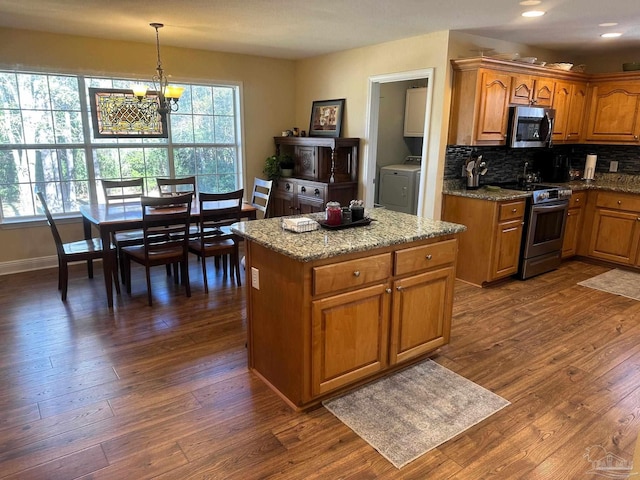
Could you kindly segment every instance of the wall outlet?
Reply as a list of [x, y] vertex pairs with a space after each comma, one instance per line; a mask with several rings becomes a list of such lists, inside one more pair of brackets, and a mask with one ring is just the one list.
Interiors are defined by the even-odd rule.
[[256, 267], [251, 267], [251, 279], [252, 287], [258, 290], [259, 290], [259, 271]]
[[618, 161], [611, 161], [610, 164], [609, 168], [609, 172], [617, 172], [618, 170]]

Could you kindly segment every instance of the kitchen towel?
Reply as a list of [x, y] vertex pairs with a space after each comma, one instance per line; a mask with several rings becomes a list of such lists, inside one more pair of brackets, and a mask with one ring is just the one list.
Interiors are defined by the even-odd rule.
[[583, 178], [587, 180], [593, 180], [594, 176], [597, 158], [597, 155], [589, 154], [586, 158], [585, 169], [584, 173]]

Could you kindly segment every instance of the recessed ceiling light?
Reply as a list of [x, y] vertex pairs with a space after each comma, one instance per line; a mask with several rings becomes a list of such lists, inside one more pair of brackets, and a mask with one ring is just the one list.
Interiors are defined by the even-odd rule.
[[619, 37], [623, 34], [622, 33], [616, 32], [611, 32], [609, 33], [604, 33], [600, 35], [603, 38], [614, 38]]
[[529, 10], [531, 11], [526, 11], [522, 13], [522, 16], [525, 17], [539, 17], [544, 15], [545, 13], [544, 11], [536, 10]]
[[610, 27], [618, 25], [618, 23], [616, 22], [608, 22], [606, 23], [602, 23], [598, 25], [601, 27]]
[[541, 2], [541, 0], [524, 0], [518, 3], [521, 5], [524, 6], [530, 6], [539, 5]]

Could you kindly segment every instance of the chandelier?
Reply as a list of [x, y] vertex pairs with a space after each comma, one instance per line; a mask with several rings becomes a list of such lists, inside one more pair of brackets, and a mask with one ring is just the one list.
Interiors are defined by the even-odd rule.
[[[182, 87], [172, 86], [168, 84], [168, 79], [162, 67], [162, 63], [160, 55], [159, 29], [165, 26], [161, 23], [151, 23], [150, 26], [154, 28], [156, 32], [157, 59], [156, 74], [152, 77], [153, 87], [158, 96], [158, 106], [157, 110], [160, 115], [164, 115], [178, 110], [178, 101], [184, 90]], [[137, 97], [139, 105], [143, 105], [142, 100], [146, 97], [148, 86], [138, 84], [132, 87], [133, 93]]]

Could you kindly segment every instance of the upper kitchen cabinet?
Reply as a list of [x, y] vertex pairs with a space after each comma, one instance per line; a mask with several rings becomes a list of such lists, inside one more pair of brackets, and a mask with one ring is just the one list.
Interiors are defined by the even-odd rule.
[[427, 88], [425, 87], [407, 89], [406, 94], [404, 126], [404, 137], [423, 137], [424, 133], [426, 108], [426, 100]]
[[[480, 145], [494, 146], [505, 145], [510, 105], [519, 105], [549, 107], [565, 102], [567, 111], [563, 113], [566, 119], [562, 130], [568, 130], [568, 118], [574, 115], [570, 130], [580, 127], [581, 116], [583, 105], [577, 99], [572, 110], [574, 92], [581, 92], [584, 102], [586, 79], [585, 74], [551, 69], [524, 63], [493, 59], [486, 56], [466, 59], [452, 60], [453, 76], [452, 107], [448, 143], [460, 145]], [[567, 89], [566, 96], [556, 100], [557, 83], [562, 81], [584, 85], [581, 89]]]
[[640, 74], [620, 74], [602, 75], [594, 76], [590, 91], [590, 105], [585, 140], [588, 143], [615, 144], [640, 144]]
[[586, 82], [575, 82], [560, 80], [555, 82], [553, 101], [552, 106], [555, 110], [555, 116], [553, 134], [553, 142], [558, 143], [577, 143], [583, 140], [583, 129], [587, 96], [587, 90], [588, 86]]
[[505, 145], [506, 139], [509, 101], [511, 88], [511, 75], [507, 73], [475, 68], [455, 71], [452, 103], [451, 122], [448, 143], [460, 145]]
[[512, 84], [510, 100], [510, 104], [519, 105], [545, 107], [551, 107], [553, 99], [554, 89], [554, 80], [543, 77], [525, 74], [517, 74], [512, 77]]

